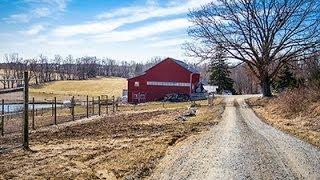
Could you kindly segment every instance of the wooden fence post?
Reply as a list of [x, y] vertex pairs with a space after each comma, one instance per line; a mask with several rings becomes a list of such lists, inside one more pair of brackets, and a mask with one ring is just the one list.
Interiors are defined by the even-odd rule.
[[106, 96], [106, 114], [108, 114], [108, 105], [109, 103], [108, 96]]
[[32, 129], [35, 130], [35, 100], [33, 96], [32, 101]]
[[51, 116], [55, 115], [54, 114], [54, 99], [52, 99], [51, 102]]
[[101, 116], [101, 107], [100, 96], [98, 96], [98, 115]]
[[28, 114], [28, 109], [29, 93], [28, 76], [28, 72], [24, 72], [24, 110], [23, 112], [24, 116], [24, 120], [23, 137], [23, 148], [26, 150], [30, 149], [29, 148], [29, 131]]
[[89, 115], [89, 97], [87, 94], [86, 101], [86, 116], [88, 119]]
[[92, 97], [92, 115], [94, 115], [94, 97]]
[[4, 136], [4, 99], [2, 99], [1, 102], [1, 116], [2, 114], [1, 119], [1, 135]]
[[75, 119], [74, 110], [74, 104], [75, 106], [74, 101], [74, 96], [72, 96], [71, 103], [71, 109], [72, 117], [72, 121], [76, 120]]
[[57, 101], [55, 96], [54, 99], [54, 124], [57, 125]]
[[112, 96], [112, 104], [113, 114], [115, 111], [115, 98], [116, 97]]
[[118, 111], [119, 99], [118, 97], [116, 100], [116, 111]]

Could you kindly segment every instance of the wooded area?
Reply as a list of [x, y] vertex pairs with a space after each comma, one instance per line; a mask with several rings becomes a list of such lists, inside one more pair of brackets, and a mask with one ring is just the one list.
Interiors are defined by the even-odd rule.
[[[53, 59], [50, 59], [44, 55], [40, 55], [36, 58], [30, 59], [24, 59], [16, 53], [11, 54], [6, 54], [4, 57], [4, 63], [0, 63], [0, 76], [5, 79], [12, 79], [16, 78], [18, 79], [23, 77], [23, 72], [28, 71], [30, 75], [29, 80], [31, 84], [39, 84], [52, 81], [61, 80], [83, 80], [98, 77], [106, 77], [113, 76], [126, 78], [138, 75], [161, 60], [158, 56], [151, 59], [145, 63], [139, 63], [132, 61], [118, 61], [108, 58], [104, 58], [100, 59], [96, 57], [89, 57], [89, 56], [78, 58], [74, 58], [70, 55], [64, 58], [59, 55], [55, 55]], [[19, 86], [19, 82], [13, 81], [9, 83], [6, 81], [1, 81], [2, 87], [6, 88]]]

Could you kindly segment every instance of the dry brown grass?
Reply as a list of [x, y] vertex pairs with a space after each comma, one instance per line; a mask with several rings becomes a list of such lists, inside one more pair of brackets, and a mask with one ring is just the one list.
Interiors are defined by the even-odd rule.
[[[73, 80], [57, 81], [46, 83], [39, 85], [32, 85], [29, 90], [29, 95], [30, 101], [34, 97], [36, 101], [42, 101], [40, 102], [51, 100], [56, 96], [58, 101], [69, 100], [74, 96], [77, 99], [85, 100], [87, 95], [91, 97], [94, 96], [108, 95], [109, 97], [113, 96], [117, 97], [121, 97], [123, 89], [127, 89], [127, 80], [123, 78], [115, 77], [110, 77], [108, 78], [98, 78], [87, 80]], [[18, 93], [2, 94], [0, 95], [0, 99], [5, 99], [5, 101], [15, 102], [16, 101], [23, 101], [23, 92], [16, 92]]]
[[31, 148], [37, 152], [25, 152], [21, 150], [16, 150], [12, 152], [0, 155], [0, 179], [20, 178], [31, 179], [39, 178], [48, 179], [52, 178], [59, 179], [139, 179], [148, 176], [152, 171], [160, 159], [164, 156], [167, 149], [189, 136], [194, 135], [206, 130], [211, 126], [216, 125], [223, 110], [223, 100], [216, 98], [214, 108], [209, 108], [204, 105], [200, 106], [196, 116], [191, 118], [185, 122], [175, 120], [175, 117], [183, 113], [185, 109], [177, 108], [141, 111], [107, 116], [84, 123], [80, 123], [50, 131], [41, 131], [31, 134]]
[[113, 77], [108, 78], [99, 78], [87, 80], [77, 80], [57, 81], [43, 84], [40, 86], [33, 86], [30, 90], [30, 95], [35, 97], [44, 99], [48, 98], [52, 98], [57, 95], [58, 99], [69, 98], [72, 96], [83, 96], [83, 97], [87, 95], [92, 96], [98, 96], [103, 95], [114, 96], [118, 97], [122, 95], [122, 90], [127, 88], [127, 80], [123, 78]]
[[320, 90], [309, 88], [302, 88], [289, 91], [280, 95], [276, 98], [252, 98], [247, 100], [248, 104], [252, 106], [256, 113], [264, 119], [267, 123], [287, 132], [294, 135], [315, 145], [320, 147]]

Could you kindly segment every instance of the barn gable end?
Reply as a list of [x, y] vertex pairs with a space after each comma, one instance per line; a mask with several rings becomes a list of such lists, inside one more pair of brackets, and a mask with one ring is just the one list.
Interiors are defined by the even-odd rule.
[[162, 98], [167, 94], [172, 93], [177, 93], [190, 94], [195, 86], [199, 83], [200, 74], [194, 69], [190, 67], [185, 63], [181, 61], [170, 58], [167, 58], [150, 68], [142, 75], [128, 79], [128, 102], [131, 103], [150, 101], [154, 101], [158, 100]]

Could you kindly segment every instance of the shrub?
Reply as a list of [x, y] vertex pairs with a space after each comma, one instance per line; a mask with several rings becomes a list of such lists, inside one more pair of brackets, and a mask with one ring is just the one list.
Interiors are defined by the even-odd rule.
[[300, 114], [307, 113], [309, 107], [314, 103], [319, 102], [320, 98], [320, 90], [317, 86], [311, 87], [305, 87], [301, 86], [301, 87], [293, 89], [294, 90], [288, 90], [281, 94], [277, 100], [277, 102], [284, 112], [286, 114], [290, 114], [293, 116]]

